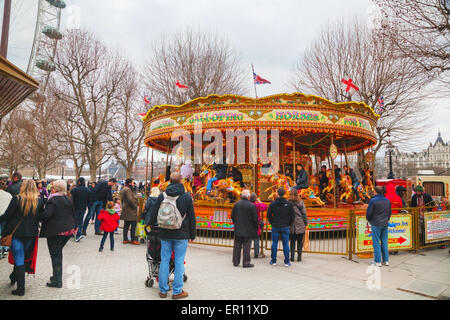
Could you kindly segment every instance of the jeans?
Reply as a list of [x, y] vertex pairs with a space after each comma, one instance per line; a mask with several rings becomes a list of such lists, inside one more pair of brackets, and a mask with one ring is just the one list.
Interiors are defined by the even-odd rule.
[[356, 181], [353, 185], [353, 190], [356, 196], [357, 200], [360, 200], [359, 193], [358, 194], [358, 189], [357, 189], [360, 184], [358, 180], [357, 183]]
[[104, 232], [103, 235], [100, 246], [101, 250], [102, 249], [104, 248], [104, 244], [109, 233], [110, 237], [110, 243], [111, 249], [114, 249], [114, 232]]
[[86, 208], [76, 211], [77, 222], [78, 230], [76, 234], [76, 236], [77, 238], [81, 236], [83, 228], [83, 220], [86, 210]]
[[23, 266], [25, 262], [25, 251], [29, 248], [32, 243], [34, 238], [24, 237], [18, 238], [14, 237], [12, 238], [11, 247], [11, 251], [14, 258], [15, 264], [15, 266]]
[[259, 256], [260, 248], [260, 240], [259, 235], [258, 237], [253, 239], [254, 247], [254, 256], [257, 257]]
[[289, 227], [285, 227], [281, 228], [272, 227], [272, 236], [271, 257], [271, 262], [276, 264], [277, 258], [278, 241], [281, 234], [282, 245], [283, 244], [284, 257], [285, 257], [284, 261], [285, 265], [290, 263], [289, 254], [290, 250], [289, 249], [289, 234], [290, 232]]
[[212, 188], [212, 184], [219, 179], [216, 177], [212, 177], [214, 178], [209, 179], [207, 183], [206, 190], [210, 191]]
[[[374, 261], [377, 263], [381, 263], [381, 261], [385, 262], [389, 262], [388, 241], [388, 227], [383, 227], [371, 226], [372, 233], [372, 237], [374, 252]], [[380, 244], [380, 240], [381, 242], [381, 247]]]
[[131, 238], [130, 236], [131, 241], [135, 241], [137, 240], [136, 233], [136, 226], [137, 222], [135, 221], [124, 221], [123, 235], [123, 239], [124, 241], [128, 241], [128, 231], [130, 228]]
[[103, 203], [102, 201], [94, 201], [90, 208], [89, 209], [88, 214], [85, 219], [84, 222], [83, 227], [83, 231], [86, 232], [88, 225], [90, 220], [95, 217], [95, 232], [99, 233], [100, 231], [100, 226], [101, 222], [96, 218], [99, 214], [101, 209], [102, 209]]
[[181, 294], [183, 286], [184, 264], [185, 256], [187, 249], [188, 240], [179, 240], [161, 239], [161, 261], [159, 275], [159, 286], [161, 293], [167, 293], [169, 290], [168, 280], [169, 278], [169, 265], [172, 253], [174, 250], [175, 258], [175, 266], [173, 288], [173, 294], [176, 295]]

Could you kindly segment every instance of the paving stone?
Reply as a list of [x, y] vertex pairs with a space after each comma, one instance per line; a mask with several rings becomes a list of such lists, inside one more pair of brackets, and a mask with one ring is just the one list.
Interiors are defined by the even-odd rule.
[[407, 284], [400, 287], [400, 289], [402, 289], [406, 290], [420, 294], [422, 294], [433, 297], [437, 297], [446, 290], [448, 289], [448, 286], [446, 285], [434, 282], [422, 280], [413, 280], [413, 281]]

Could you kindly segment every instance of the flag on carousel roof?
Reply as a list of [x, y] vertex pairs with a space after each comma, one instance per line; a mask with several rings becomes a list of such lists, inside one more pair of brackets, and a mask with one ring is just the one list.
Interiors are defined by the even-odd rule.
[[180, 83], [178, 79], [175, 84], [178, 90], [182, 92], [186, 92], [188, 90], [188, 86], [185, 85]]
[[384, 98], [382, 95], [378, 100], [378, 107], [376, 111], [377, 114], [381, 115], [385, 110], [385, 105]]
[[272, 83], [265, 79], [264, 79], [259, 76], [254, 72], [253, 71], [254, 83], [257, 84], [266, 84], [266, 83], [270, 84]]
[[349, 94], [353, 94], [355, 92], [359, 91], [359, 88], [354, 84], [352, 79], [349, 79], [347, 80], [343, 78], [341, 81], [345, 86], [345, 91], [351, 93]]

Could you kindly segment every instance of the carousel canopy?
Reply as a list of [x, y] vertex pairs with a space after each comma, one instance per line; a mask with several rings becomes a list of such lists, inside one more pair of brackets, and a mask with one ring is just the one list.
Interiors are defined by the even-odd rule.
[[171, 105], [163, 105], [155, 106], [149, 110], [143, 119], [145, 128], [145, 141], [146, 145], [161, 151], [167, 152], [172, 132], [177, 129], [184, 129], [193, 134], [196, 124], [201, 124], [203, 131], [210, 129], [217, 129], [223, 131], [230, 129], [280, 130], [281, 144], [285, 143], [290, 150], [291, 142], [296, 141], [296, 151], [305, 154], [319, 154], [328, 151], [332, 140], [337, 147], [338, 152], [352, 152], [366, 149], [376, 144], [377, 140], [375, 129], [379, 115], [375, 114], [372, 108], [361, 102], [349, 102], [335, 103], [321, 97], [299, 93], [280, 94], [257, 99], [234, 95], [212, 95], [195, 99], [179, 106]]

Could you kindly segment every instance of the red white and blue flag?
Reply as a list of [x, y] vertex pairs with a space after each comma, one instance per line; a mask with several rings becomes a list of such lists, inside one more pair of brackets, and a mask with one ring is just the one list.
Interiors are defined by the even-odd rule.
[[257, 84], [266, 84], [266, 83], [270, 84], [272, 83], [267, 80], [262, 78], [255, 73], [253, 71], [254, 83]]
[[378, 99], [378, 103], [379, 105], [377, 110], [377, 114], [381, 114], [380, 115], [384, 112], [385, 108], [385, 106], [384, 97], [382, 96]]

